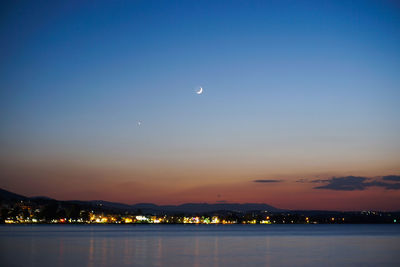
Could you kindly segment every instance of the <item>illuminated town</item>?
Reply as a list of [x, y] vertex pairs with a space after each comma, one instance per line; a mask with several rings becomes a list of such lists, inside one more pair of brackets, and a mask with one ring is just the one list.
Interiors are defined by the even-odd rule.
[[356, 223], [398, 223], [400, 215], [399, 212], [392, 213], [369, 211], [356, 212], [300, 211], [296, 212], [292, 211], [279, 212], [257, 211], [242, 213], [244, 212], [230, 212], [224, 211], [201, 214], [145, 214], [140, 211], [133, 212], [117, 210], [105, 210], [102, 205], [94, 206], [92, 210], [84, 209], [79, 204], [62, 204], [62, 202], [53, 202], [42, 205], [28, 201], [29, 202], [20, 201], [15, 203], [2, 204], [1, 211], [0, 223], [13, 224], [212, 224], [280, 224], [333, 224]]

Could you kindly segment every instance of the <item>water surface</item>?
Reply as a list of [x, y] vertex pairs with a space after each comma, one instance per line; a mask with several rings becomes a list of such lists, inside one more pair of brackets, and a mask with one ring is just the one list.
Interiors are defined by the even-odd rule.
[[1, 225], [0, 230], [0, 266], [160, 266], [400, 266], [400, 225], [394, 225], [11, 225]]

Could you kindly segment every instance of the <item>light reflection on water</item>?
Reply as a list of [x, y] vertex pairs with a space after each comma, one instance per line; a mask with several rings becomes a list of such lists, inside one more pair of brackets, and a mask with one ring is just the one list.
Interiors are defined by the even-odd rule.
[[108, 225], [101, 226], [73, 225], [4, 226], [0, 227], [0, 266], [123, 266], [336, 266], [341, 265], [352, 266], [356, 265], [367, 266], [400, 266], [400, 227], [396, 225], [238, 225], [231, 226], [195, 225]]

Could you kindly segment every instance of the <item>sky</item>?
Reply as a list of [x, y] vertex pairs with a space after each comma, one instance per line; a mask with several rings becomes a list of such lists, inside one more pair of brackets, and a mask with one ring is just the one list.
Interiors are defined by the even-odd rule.
[[[98, 199], [128, 203], [178, 204], [190, 202], [225, 203], [266, 203], [280, 208], [293, 209], [366, 210], [400, 210], [400, 3], [395, 1], [291, 1], [6, 1], [0, 13], [0, 188], [30, 196], [46, 196], [62, 200], [91, 200]], [[203, 94], [195, 94], [201, 86]]]

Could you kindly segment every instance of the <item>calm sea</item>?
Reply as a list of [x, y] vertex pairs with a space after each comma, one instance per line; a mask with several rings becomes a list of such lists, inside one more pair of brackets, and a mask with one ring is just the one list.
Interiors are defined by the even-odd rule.
[[94, 226], [88, 225], [1, 225], [0, 230], [0, 266], [44, 266], [148, 266], [400, 266], [400, 225], [98, 225]]

